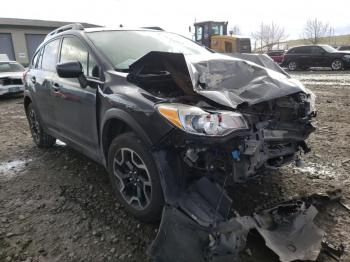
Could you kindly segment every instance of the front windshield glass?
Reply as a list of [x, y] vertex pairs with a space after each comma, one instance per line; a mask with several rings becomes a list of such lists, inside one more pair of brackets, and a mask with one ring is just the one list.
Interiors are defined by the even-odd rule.
[[17, 63], [0, 63], [0, 73], [17, 72], [23, 72], [25, 70], [23, 66]]
[[336, 52], [339, 51], [331, 46], [327, 45], [322, 45], [322, 48], [328, 52]]
[[209, 51], [197, 44], [186, 38], [176, 34], [160, 31], [143, 31], [108, 31], [92, 32], [88, 33], [89, 37], [98, 49], [109, 59], [116, 69], [123, 70], [128, 69], [131, 64], [146, 54], [152, 51], [157, 51], [178, 53], [182, 53], [188, 55], [208, 54]]

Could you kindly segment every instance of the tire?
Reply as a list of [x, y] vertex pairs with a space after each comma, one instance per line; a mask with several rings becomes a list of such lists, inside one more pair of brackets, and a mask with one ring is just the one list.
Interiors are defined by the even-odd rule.
[[54, 145], [56, 141], [56, 139], [45, 132], [37, 116], [37, 114], [31, 103], [30, 103], [26, 109], [26, 113], [29, 125], [34, 143], [40, 148], [48, 148]]
[[343, 61], [339, 59], [334, 59], [336, 60], [332, 61], [331, 66], [332, 70], [337, 71], [342, 70], [343, 68]]
[[146, 222], [154, 222], [160, 219], [162, 210], [164, 205], [164, 199], [158, 170], [153, 159], [152, 155], [148, 149], [134, 133], [129, 132], [117, 136], [112, 142], [109, 148], [108, 157], [108, 171], [115, 194], [119, 202], [124, 205], [127, 211], [140, 220]]
[[293, 71], [297, 70], [298, 67], [296, 62], [294, 61], [290, 61], [288, 64], [288, 69], [289, 71]]

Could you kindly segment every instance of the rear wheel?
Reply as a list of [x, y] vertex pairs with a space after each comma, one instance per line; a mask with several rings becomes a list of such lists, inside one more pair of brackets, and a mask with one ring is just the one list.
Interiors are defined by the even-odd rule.
[[340, 59], [336, 59], [332, 62], [331, 66], [332, 70], [337, 71], [342, 70], [343, 68], [343, 63]]
[[295, 71], [297, 68], [297, 63], [295, 61], [291, 61], [288, 63], [288, 67], [289, 71]]
[[151, 153], [137, 136], [133, 133], [125, 133], [115, 138], [110, 145], [108, 157], [108, 169], [113, 188], [118, 199], [132, 215], [141, 220], [147, 222], [159, 221], [164, 203], [163, 195], [159, 175]]
[[29, 125], [34, 143], [39, 147], [42, 148], [46, 148], [50, 147], [55, 144], [56, 140], [57, 139], [53, 137], [46, 133], [43, 129], [41, 125], [36, 112], [32, 105], [33, 104], [29, 104], [27, 108], [26, 113]]

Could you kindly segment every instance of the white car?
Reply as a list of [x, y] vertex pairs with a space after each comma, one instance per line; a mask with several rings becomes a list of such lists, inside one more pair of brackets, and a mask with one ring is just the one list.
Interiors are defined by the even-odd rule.
[[22, 80], [23, 73], [25, 70], [25, 68], [17, 62], [13, 61], [0, 60], [0, 95], [19, 93], [24, 91], [24, 86]]

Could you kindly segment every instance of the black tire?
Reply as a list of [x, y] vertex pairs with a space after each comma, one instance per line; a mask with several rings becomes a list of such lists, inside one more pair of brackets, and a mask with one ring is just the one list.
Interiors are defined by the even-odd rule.
[[57, 139], [53, 137], [45, 132], [41, 124], [36, 112], [31, 103], [27, 106], [26, 111], [26, 113], [29, 125], [34, 143], [40, 148], [48, 148], [54, 145]]
[[296, 61], [290, 61], [288, 64], [288, 70], [291, 71], [296, 71], [298, 69], [298, 65], [297, 65]]
[[334, 71], [338, 71], [343, 70], [344, 64], [343, 66], [343, 61], [340, 59], [336, 59], [332, 61], [331, 65], [331, 69]]
[[[124, 205], [127, 211], [140, 220], [146, 222], [154, 222], [160, 219], [162, 210], [164, 205], [164, 199], [158, 170], [156, 166], [151, 153], [144, 143], [132, 132], [128, 132], [117, 136], [112, 142], [109, 148], [108, 157], [108, 171], [115, 194], [119, 202]], [[131, 199], [137, 199], [130, 203]]]

